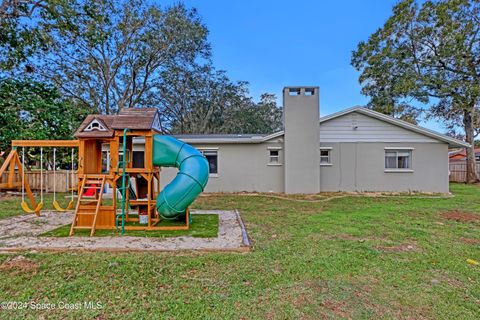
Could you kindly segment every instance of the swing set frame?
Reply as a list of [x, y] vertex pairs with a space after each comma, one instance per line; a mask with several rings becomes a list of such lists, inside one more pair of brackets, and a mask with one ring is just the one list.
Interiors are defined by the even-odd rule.
[[[29, 207], [32, 212], [33, 210], [38, 217], [40, 214], [41, 206], [37, 205], [35, 198], [27, 179], [25, 179], [25, 174], [23, 165], [18, 152], [18, 147], [35, 147], [40, 148], [47, 147], [60, 148], [58, 147], [79, 148], [79, 140], [12, 140], [12, 149], [0, 169], [0, 189], [17, 190], [23, 187], [26, 195], [29, 201]], [[7, 171], [8, 168], [8, 176], [5, 182], [2, 181], [3, 173]], [[16, 175], [16, 167], [17, 169], [18, 175]]]

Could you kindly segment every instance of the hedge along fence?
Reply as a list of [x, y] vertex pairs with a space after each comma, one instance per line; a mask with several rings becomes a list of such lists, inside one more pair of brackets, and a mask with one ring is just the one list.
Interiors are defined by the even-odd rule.
[[[449, 165], [449, 181], [452, 182], [466, 182], [466, 162], [464, 161], [458, 161], [454, 162], [450, 162]], [[476, 165], [477, 174], [477, 178], [480, 178], [479, 173], [480, 175], [480, 162], [477, 162]]]
[[[70, 188], [73, 186], [76, 191], [77, 185], [77, 173], [66, 170], [57, 170], [55, 174], [56, 179], [56, 192], [70, 192]], [[40, 171], [26, 171], [25, 177], [33, 191], [39, 191], [41, 188], [41, 175]], [[43, 171], [43, 186], [44, 192], [53, 192], [54, 188], [54, 171]], [[1, 181], [7, 181], [9, 172], [4, 172], [1, 178]], [[15, 180], [21, 181], [21, 175], [20, 177], [16, 171], [15, 176]], [[68, 184], [66, 183], [68, 178]]]

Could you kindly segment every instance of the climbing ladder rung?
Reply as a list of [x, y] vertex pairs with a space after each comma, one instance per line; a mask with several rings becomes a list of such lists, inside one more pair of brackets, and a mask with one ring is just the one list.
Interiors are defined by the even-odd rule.
[[[90, 236], [93, 236], [95, 232], [96, 223], [98, 215], [100, 211], [101, 204], [103, 195], [103, 192], [98, 192], [97, 196], [85, 196], [84, 194], [86, 189], [90, 189], [103, 190], [106, 180], [106, 175], [97, 175], [93, 177], [86, 175], [83, 179], [79, 195], [75, 211], [75, 215], [71, 227], [70, 232], [70, 236], [74, 234], [74, 230], [79, 229], [91, 230]], [[93, 220], [91, 226], [77, 226], [79, 216], [93, 216]], [[87, 203], [90, 203], [95, 206], [95, 212], [79, 212], [86, 209], [81, 206]]]

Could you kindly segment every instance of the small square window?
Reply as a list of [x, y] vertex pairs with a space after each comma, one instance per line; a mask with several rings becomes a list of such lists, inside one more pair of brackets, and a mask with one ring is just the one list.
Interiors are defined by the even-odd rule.
[[279, 154], [280, 153], [279, 150], [269, 150], [269, 163], [272, 164], [278, 164], [280, 163]]
[[322, 165], [331, 164], [331, 150], [329, 149], [320, 149], [320, 164]]
[[217, 150], [200, 150], [200, 151], [202, 154], [207, 160], [209, 164], [209, 173], [212, 174], [218, 174], [218, 154]]

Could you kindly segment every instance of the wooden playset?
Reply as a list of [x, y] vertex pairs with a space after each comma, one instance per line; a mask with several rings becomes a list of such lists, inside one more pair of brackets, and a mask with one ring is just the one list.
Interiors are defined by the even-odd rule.
[[[43, 159], [43, 148], [69, 148], [78, 149], [77, 184], [76, 190], [78, 195], [74, 209], [74, 216], [71, 226], [70, 235], [74, 234], [76, 229], [89, 229], [92, 236], [97, 229], [122, 229], [122, 235], [125, 230], [184, 230], [189, 228], [190, 219], [188, 209], [185, 205], [190, 204], [203, 189], [208, 179], [208, 163], [205, 174], [200, 178], [192, 178], [197, 185], [197, 193], [188, 197], [189, 203], [183, 203], [177, 208], [174, 204], [179, 202], [167, 194], [161, 196], [162, 204], [157, 204], [173, 212], [172, 217], [181, 217], [185, 219], [185, 223], [181, 225], [158, 226], [163, 216], [156, 210], [157, 201], [160, 191], [160, 160], [154, 166], [154, 138], [160, 140], [157, 144], [157, 154], [163, 151], [159, 135], [160, 129], [159, 115], [157, 109], [122, 109], [118, 115], [88, 115], [74, 135], [77, 140], [16, 140], [12, 141], [12, 150], [0, 169], [0, 179], [4, 172], [8, 172], [8, 177], [5, 182], [0, 180], [0, 189], [22, 189], [22, 207], [24, 211], [39, 215], [43, 205], [43, 194], [41, 190], [41, 201], [37, 203], [25, 175], [25, 147], [41, 148], [41, 163]], [[133, 142], [135, 138], [136, 144], [144, 142], [144, 152], [133, 153]], [[112, 199], [103, 199], [104, 191], [107, 185], [112, 189]], [[73, 209], [73, 201], [64, 210], [55, 199], [54, 206], [58, 211]], [[174, 158], [178, 159], [181, 151], [188, 149], [180, 142], [178, 153]], [[169, 166], [180, 167], [181, 163], [169, 161]], [[117, 205], [117, 191], [120, 195], [121, 206]], [[177, 189], [177, 200], [182, 191]], [[18, 151], [22, 147], [21, 161]], [[192, 157], [197, 157], [196, 152]]]

